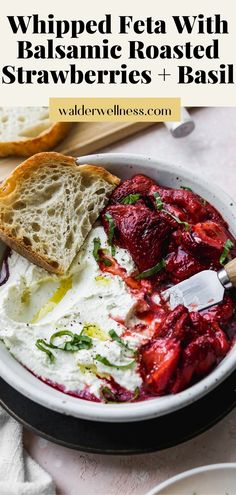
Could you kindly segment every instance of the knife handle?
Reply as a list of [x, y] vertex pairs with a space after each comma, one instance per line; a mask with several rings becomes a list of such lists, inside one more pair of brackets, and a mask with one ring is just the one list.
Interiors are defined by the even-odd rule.
[[234, 258], [234, 259], [228, 262], [224, 267], [225, 271], [226, 271], [228, 278], [231, 283], [233, 287], [236, 287], [236, 258]]

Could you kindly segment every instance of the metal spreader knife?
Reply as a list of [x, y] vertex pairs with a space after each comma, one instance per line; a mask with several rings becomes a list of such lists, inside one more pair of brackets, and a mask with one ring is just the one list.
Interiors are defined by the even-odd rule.
[[171, 309], [174, 309], [177, 305], [181, 304], [188, 308], [191, 311], [200, 311], [216, 304], [223, 300], [225, 290], [227, 290], [236, 287], [236, 257], [230, 261], [218, 272], [211, 270], [205, 270], [162, 292], [162, 296], [168, 303]]

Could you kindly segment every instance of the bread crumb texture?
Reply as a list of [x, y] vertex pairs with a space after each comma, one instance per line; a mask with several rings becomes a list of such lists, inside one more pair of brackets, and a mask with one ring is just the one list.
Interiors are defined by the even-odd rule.
[[16, 168], [8, 179], [2, 183], [0, 190], [0, 237], [9, 245], [29, 259], [40, 266], [56, 273], [65, 273], [68, 269], [100, 213], [105, 206], [114, 187], [118, 184], [119, 180], [100, 167], [86, 166], [77, 167], [74, 158], [51, 152], [53, 153], [41, 153], [32, 157]]
[[64, 138], [71, 128], [72, 123], [64, 122], [54, 123], [50, 120], [48, 107], [0, 107], [0, 157], [13, 155], [20, 156], [30, 156], [37, 152], [50, 150]]
[[0, 142], [26, 140], [30, 138], [34, 138], [47, 129], [51, 127], [52, 123], [49, 118], [49, 111], [47, 107], [0, 107]]

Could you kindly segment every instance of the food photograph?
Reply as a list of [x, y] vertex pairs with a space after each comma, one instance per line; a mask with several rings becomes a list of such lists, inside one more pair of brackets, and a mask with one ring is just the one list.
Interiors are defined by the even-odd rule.
[[181, 122], [151, 123], [87, 123], [51, 122], [48, 107], [19, 107], [0, 107], [0, 412], [2, 437], [12, 438], [0, 448], [8, 466], [10, 457], [18, 459], [9, 469], [12, 488], [0, 481], [0, 494], [93, 495], [146, 494], [235, 495], [236, 477], [236, 395], [236, 209], [235, 196], [236, 110], [232, 107], [181, 108]]

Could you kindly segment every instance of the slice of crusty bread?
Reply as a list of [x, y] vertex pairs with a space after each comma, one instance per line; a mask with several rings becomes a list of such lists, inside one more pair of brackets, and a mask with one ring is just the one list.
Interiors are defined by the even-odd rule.
[[0, 157], [13, 155], [20, 156], [29, 156], [42, 151], [50, 150], [66, 136], [72, 124], [67, 122], [51, 123], [49, 116], [49, 111], [47, 107], [0, 107]]
[[63, 274], [67, 271], [95, 221], [106, 204], [113, 189], [119, 184], [120, 180], [102, 168], [90, 165], [76, 166], [75, 158], [52, 152], [44, 152], [33, 156], [22, 163], [12, 173], [0, 186], [0, 238], [8, 245], [34, 263], [54, 273]]

